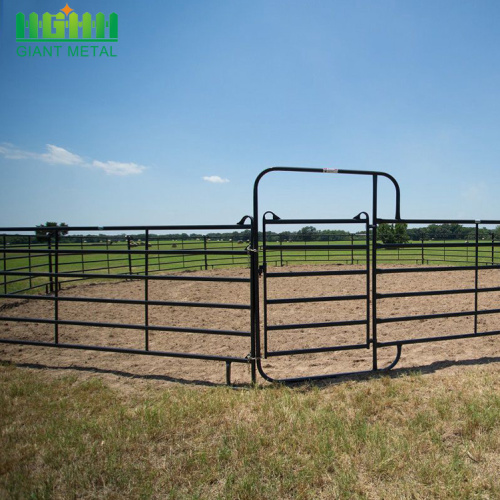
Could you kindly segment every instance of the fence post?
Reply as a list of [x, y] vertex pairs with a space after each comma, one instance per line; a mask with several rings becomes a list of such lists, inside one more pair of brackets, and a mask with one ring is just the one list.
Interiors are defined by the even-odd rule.
[[146, 229], [145, 234], [145, 257], [144, 255], [145, 263], [145, 281], [144, 286], [145, 308], [144, 314], [145, 328], [145, 350], [148, 351], [149, 349], [149, 282], [148, 278], [149, 270], [149, 229]]
[[106, 239], [106, 251], [107, 269], [109, 275], [110, 273], [110, 267], [109, 250], [109, 241], [110, 240]]
[[282, 237], [281, 232], [279, 236], [280, 250], [280, 266], [283, 267], [283, 258], [282, 241]]
[[29, 235], [28, 238], [28, 258], [29, 278], [29, 288], [31, 289], [33, 285], [32, 280], [32, 264], [31, 245], [31, 235]]
[[[161, 271], [161, 256], [158, 252], [157, 258], [158, 260], [158, 271]], [[160, 250], [160, 235], [158, 235], [157, 240], [157, 249], [159, 253]]]
[[81, 268], [82, 275], [85, 271], [84, 263], [83, 242], [84, 244], [83, 236], [80, 239], [81, 257], [81, 261], [82, 269]]
[[478, 334], [477, 333], [478, 327], [478, 289], [479, 267], [479, 224], [480, 223], [476, 222], [475, 231], [475, 295], [474, 299], [475, 303], [474, 318], [474, 333]]
[[48, 238], [48, 257], [49, 275], [50, 273], [49, 280], [49, 292], [53, 294], [54, 288], [54, 282], [53, 271], [52, 254], [51, 249], [52, 251], [52, 233], [51, 233], [47, 236]]
[[494, 265], [495, 252], [494, 251], [494, 244], [495, 236], [493, 232], [492, 235], [492, 250], [491, 254], [492, 258], [491, 260], [492, 260], [491, 264]]
[[204, 243], [204, 252], [205, 270], [209, 269], [208, 268], [208, 257], [206, 251], [207, 253], [207, 236], [205, 236], [203, 237]]
[[354, 234], [351, 234], [351, 265], [355, 264], [354, 263]]
[[421, 264], [424, 265], [424, 239], [422, 236], [421, 241]]
[[[4, 274], [7, 270], [7, 264], [6, 243], [6, 236], [4, 233], [3, 238], [3, 268]], [[4, 289], [4, 294], [8, 293], [7, 292], [7, 275], [5, 274], [3, 275]]]
[[59, 260], [58, 256], [59, 250], [59, 230], [56, 230], [54, 235], [55, 241], [55, 252], [54, 256], [55, 264], [55, 270], [54, 285], [55, 283], [54, 292], [54, 317], [55, 321], [54, 326], [54, 340], [55, 344], [59, 343], [59, 286], [59, 279], [58, 275], [59, 271]]
[[131, 236], [127, 236], [127, 240], [128, 256], [128, 261], [129, 273], [131, 276], [132, 272], [132, 265], [131, 252], [130, 254], [131, 248]]

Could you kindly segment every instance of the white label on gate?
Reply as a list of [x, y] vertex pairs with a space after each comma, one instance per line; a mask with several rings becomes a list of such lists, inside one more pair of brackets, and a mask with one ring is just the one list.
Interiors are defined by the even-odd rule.
[[338, 173], [338, 169], [324, 168], [323, 169], [323, 173]]

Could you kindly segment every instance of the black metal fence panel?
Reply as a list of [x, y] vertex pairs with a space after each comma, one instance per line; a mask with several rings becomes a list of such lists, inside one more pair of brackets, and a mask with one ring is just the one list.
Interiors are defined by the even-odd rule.
[[[481, 318], [500, 318], [500, 306], [496, 298], [500, 290], [500, 241], [496, 240], [498, 220], [405, 219], [401, 217], [399, 185], [393, 177], [383, 172], [331, 169], [276, 167], [263, 171], [255, 181], [253, 217], [246, 216], [234, 225], [63, 227], [47, 227], [44, 236], [34, 227], [0, 228], [0, 320], [5, 324], [36, 324], [46, 329], [44, 338], [14, 337], [0, 339], [2, 343], [206, 360], [226, 363], [226, 381], [230, 383], [232, 363], [249, 364], [252, 382], [256, 383], [257, 370], [265, 380], [275, 380], [264, 371], [263, 359], [297, 356], [298, 364], [303, 355], [363, 350], [370, 352], [371, 369], [349, 373], [369, 373], [381, 371], [379, 349], [390, 350], [396, 354], [383, 370], [392, 369], [398, 362], [404, 345], [500, 335], [499, 322], [490, 322], [488, 329], [481, 325]], [[351, 218], [308, 219], [282, 218], [272, 212], [259, 213], [259, 184], [264, 176], [276, 172], [353, 175], [372, 177], [372, 213], [362, 212]], [[358, 291], [346, 293], [333, 289], [326, 295], [300, 293], [275, 295], [271, 289], [273, 282], [334, 278], [343, 275], [360, 283]], [[416, 227], [420, 225], [463, 225], [465, 238], [428, 239], [424, 237], [396, 242], [383, 240], [384, 225], [394, 224]], [[284, 321], [273, 321], [272, 311], [286, 307], [307, 309], [319, 304], [331, 305], [340, 311], [349, 302], [361, 304], [356, 317], [317, 318], [313, 313], [300, 320], [289, 314]], [[233, 340], [234, 352], [207, 352], [200, 349], [181, 349], [182, 342], [169, 350], [161, 340], [174, 335]], [[350, 342], [338, 342], [334, 334], [324, 343], [302, 345], [303, 330], [326, 331], [350, 327], [359, 329]], [[378, 180], [387, 178], [395, 188], [395, 219], [383, 219], [378, 216]], [[450, 273], [465, 273], [471, 279], [461, 287], [451, 286], [428, 287], [423, 276], [446, 276]], [[442, 310], [397, 313], [418, 298], [444, 304]], [[243, 286], [244, 294], [227, 292], [228, 300], [218, 302], [210, 292], [202, 293], [202, 287], [211, 285], [224, 287]], [[442, 319], [464, 320], [466, 331], [448, 329], [427, 331], [425, 325]], [[46, 314], [17, 312], [8, 305], [16, 301], [47, 304]], [[130, 315], [100, 313], [88, 318], [83, 311], [86, 303], [107, 311], [121, 307], [134, 312]], [[196, 300], [169, 293], [179, 283], [193, 283], [196, 287]], [[399, 276], [407, 276], [406, 285], [419, 275], [418, 288], [392, 289], [386, 283]], [[284, 383], [346, 375], [334, 372], [278, 379]], [[219, 310], [228, 316], [217, 325], [207, 325], [202, 319], [208, 310]], [[108, 287], [112, 283], [125, 283], [131, 294], [121, 297]], [[246, 327], [230, 327], [232, 315], [244, 314]], [[332, 228], [355, 228], [348, 231], [310, 231], [311, 225]], [[454, 309], [449, 297], [468, 299], [467, 305]], [[90, 288], [76, 286], [77, 281], [94, 285], [105, 294], [89, 293]], [[283, 348], [280, 335], [296, 336]], [[108, 341], [101, 341], [95, 332], [109, 332]], [[389, 337], [383, 330], [388, 325], [398, 325]], [[293, 233], [282, 229], [299, 225], [303, 230]], [[94, 342], [80, 342], [79, 331]], [[119, 344], [128, 335], [136, 344]], [[190, 323], [187, 318], [201, 318], [199, 322]], [[189, 316], [177, 313], [190, 310]]]

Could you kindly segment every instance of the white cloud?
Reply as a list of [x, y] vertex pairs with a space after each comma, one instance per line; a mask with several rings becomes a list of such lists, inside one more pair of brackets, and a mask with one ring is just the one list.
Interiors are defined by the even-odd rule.
[[84, 165], [85, 163], [84, 159], [77, 155], [72, 153], [65, 149], [51, 144], [47, 144], [46, 147], [48, 152], [43, 154], [38, 155], [41, 160], [50, 164], [75, 165]]
[[42, 161], [49, 164], [56, 165], [71, 165], [85, 167], [92, 167], [100, 169], [109, 175], [118, 175], [122, 176], [142, 173], [147, 167], [138, 164], [112, 161], [103, 162], [98, 160], [87, 161], [82, 157], [67, 150], [61, 147], [50, 144], [45, 145], [47, 152], [43, 153], [38, 153], [22, 150], [9, 143], [4, 143], [0, 145], [0, 154], [8, 159], [15, 160], [19, 160], [28, 159]]
[[222, 177], [218, 176], [212, 175], [214, 176], [204, 176], [203, 179], [204, 180], [211, 183], [226, 183], [230, 182], [229, 179], [225, 178], [220, 178]]
[[23, 159], [36, 158], [37, 154], [25, 151], [18, 149], [11, 144], [7, 143], [0, 144], [0, 154], [4, 155], [8, 159], [13, 159], [18, 160]]
[[147, 167], [133, 163], [123, 163], [119, 162], [111, 161], [102, 162], [97, 160], [92, 161], [92, 166], [104, 170], [107, 174], [112, 175], [120, 175], [122, 176], [134, 174], [139, 174], [143, 172]]

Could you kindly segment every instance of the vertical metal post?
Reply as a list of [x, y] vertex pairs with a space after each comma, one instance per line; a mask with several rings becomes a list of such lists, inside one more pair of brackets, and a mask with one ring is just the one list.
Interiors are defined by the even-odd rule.
[[31, 236], [28, 236], [28, 258], [29, 278], [29, 288], [31, 289], [33, 285], [32, 268], [32, 262], [31, 243]]
[[[182, 266], [184, 269], [185, 265], [185, 254], [183, 253], [181, 254], [182, 258]], [[181, 248], [183, 251], [185, 247], [184, 242], [184, 237], [181, 236]]]
[[205, 236], [203, 237], [204, 245], [204, 262], [205, 270], [209, 269], [208, 268], [208, 263], [207, 246], [207, 236]]
[[4, 290], [4, 294], [8, 293], [7, 292], [7, 276], [5, 273], [7, 270], [7, 264], [6, 243], [6, 235], [3, 235], [3, 269], [4, 273], [3, 278]]
[[378, 220], [377, 207], [378, 199], [377, 201], [378, 193], [378, 177], [375, 173], [373, 176], [373, 201], [372, 216], [373, 220], [372, 229], [372, 350], [372, 355], [373, 369], [374, 371], [378, 370], [377, 347], [377, 230]]
[[282, 237], [281, 232], [279, 236], [280, 250], [280, 267], [283, 267], [283, 251], [282, 246], [283, 242], [282, 241]]
[[366, 237], [365, 235], [366, 253], [366, 315], [367, 321], [366, 338], [367, 348], [369, 348], [371, 323], [370, 318], [370, 222], [368, 214], [366, 214], [366, 220], [365, 229]]
[[55, 344], [59, 343], [59, 287], [59, 275], [58, 277], [59, 269], [59, 232], [57, 229], [55, 232], [55, 269], [55, 276], [54, 283], [55, 281], [54, 300], [54, 314], [55, 318], [54, 329], [54, 340]]
[[424, 237], [422, 237], [421, 240], [421, 245], [422, 243], [421, 250], [421, 264], [424, 265]]
[[443, 261], [446, 262], [446, 242], [444, 238], [443, 241]]
[[131, 248], [131, 236], [127, 236], [127, 245], [128, 251], [127, 253], [128, 257], [128, 261], [129, 275], [133, 274], [132, 273], [132, 265], [131, 252], [130, 254]]
[[[158, 271], [161, 271], [161, 255], [158, 253], [157, 257], [158, 267]], [[160, 237], [158, 234], [157, 241], [157, 249], [159, 253], [160, 250]]]
[[351, 234], [351, 265], [355, 264], [354, 263], [354, 234]]
[[109, 275], [110, 273], [110, 266], [109, 249], [109, 243], [107, 238], [106, 241], [106, 253], [107, 269]]
[[478, 334], [477, 333], [478, 329], [478, 281], [479, 275], [478, 277], [479, 269], [479, 222], [476, 222], [475, 229], [475, 273], [475, 282], [474, 289], [475, 287], [474, 300], [474, 333]]
[[259, 272], [258, 235], [258, 226], [256, 221], [253, 217], [249, 217], [251, 224], [250, 271], [251, 279], [250, 284], [251, 306], [251, 350], [250, 354], [251, 372], [251, 379], [253, 384], [256, 384], [257, 361], [257, 357], [260, 356], [260, 331], [259, 298]]
[[149, 273], [149, 229], [146, 229], [145, 234], [145, 251], [144, 255], [145, 263], [145, 279], [144, 286], [145, 308], [144, 315], [145, 327], [145, 350], [148, 351], [149, 349], [149, 281], [148, 277]]
[[53, 266], [52, 259], [52, 233], [51, 233], [47, 236], [48, 238], [48, 255], [49, 277], [49, 292], [53, 294], [54, 288]]
[[84, 254], [83, 252], [84, 246], [83, 242], [84, 244], [83, 235], [80, 239], [81, 255], [81, 272], [83, 273], [85, 272], [84, 259]]
[[494, 261], [495, 257], [494, 252], [495, 247], [494, 246], [494, 242], [495, 236], [493, 232], [491, 236], [492, 241], [491, 258], [491, 265], [494, 265]]
[[262, 262], [263, 290], [263, 321], [264, 328], [263, 333], [264, 358], [267, 358], [268, 348], [268, 331], [267, 327], [268, 321], [268, 306], [267, 299], [268, 301], [267, 278], [267, 251], [266, 247], [267, 241], [266, 234], [267, 232], [265, 215], [264, 213], [262, 223]]

